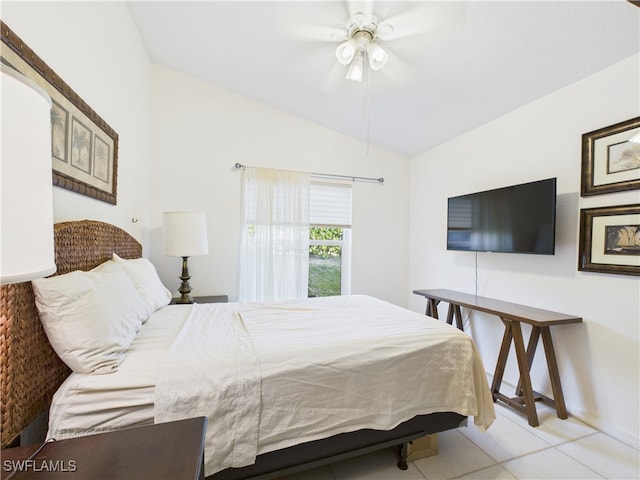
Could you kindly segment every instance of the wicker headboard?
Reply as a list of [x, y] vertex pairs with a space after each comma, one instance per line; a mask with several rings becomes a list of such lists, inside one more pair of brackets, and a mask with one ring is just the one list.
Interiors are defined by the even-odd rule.
[[[35, 304], [33, 290], [30, 282], [0, 286], [0, 411], [1, 415], [0, 434], [2, 448], [11, 445], [23, 429], [43, 411], [48, 409], [52, 396], [70, 372], [69, 368], [61, 361], [50, 345], [40, 322]], [[59, 223], [54, 226], [57, 275], [68, 273], [75, 270], [89, 270], [110, 259], [115, 251], [121, 258], [139, 258], [142, 254], [142, 247], [135, 239], [122, 229], [103, 222], [84, 220]]]

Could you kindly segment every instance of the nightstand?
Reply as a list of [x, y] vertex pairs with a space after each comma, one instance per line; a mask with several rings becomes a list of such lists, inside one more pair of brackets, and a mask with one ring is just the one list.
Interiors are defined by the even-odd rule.
[[17, 469], [11, 480], [40, 479], [54, 480], [75, 479], [90, 480], [158, 479], [193, 480], [204, 479], [203, 456], [207, 417], [188, 419], [133, 428], [64, 440], [47, 442], [36, 455], [30, 458], [41, 445], [33, 445], [2, 450], [2, 479], [7, 478]]
[[[228, 295], [215, 295], [213, 296], [203, 296], [193, 297], [193, 301], [200, 304], [207, 303], [224, 303], [228, 302]], [[172, 298], [170, 305], [176, 304], [177, 298]]]

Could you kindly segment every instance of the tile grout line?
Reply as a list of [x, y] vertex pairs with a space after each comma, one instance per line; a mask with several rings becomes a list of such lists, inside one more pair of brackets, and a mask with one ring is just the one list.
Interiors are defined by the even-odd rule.
[[556, 450], [560, 453], [572, 459], [591, 472], [595, 475], [594, 479], [606, 479], [606, 477], [594, 470], [591, 466], [587, 465], [578, 459], [568, 453], [561, 450], [558, 447], [570, 444], [603, 432], [595, 431], [594, 432], [587, 434], [556, 444], [550, 444], [544, 440], [548, 445], [547, 447], [538, 449], [527, 453], [509, 458], [500, 462], [496, 460], [480, 446], [467, 437], [470, 442], [486, 454], [490, 458], [496, 462], [496, 464], [466, 473], [460, 476], [470, 475], [497, 466], [501, 467], [516, 479], [519, 478], [503, 464], [521, 459], [534, 454], [550, 450]]
[[[592, 471], [601, 478], [605, 479], [609, 478], [603, 474], [598, 473], [600, 472], [595, 471], [593, 467], [587, 465], [578, 458], [569, 453], [559, 449], [560, 452], [572, 459], [591, 471]], [[600, 434], [604, 435], [614, 440], [620, 442], [616, 439], [607, 434], [600, 431], [595, 431], [595, 432], [580, 437], [573, 440], [564, 442], [556, 446], [563, 446], [568, 445], [578, 440], [582, 440]]]

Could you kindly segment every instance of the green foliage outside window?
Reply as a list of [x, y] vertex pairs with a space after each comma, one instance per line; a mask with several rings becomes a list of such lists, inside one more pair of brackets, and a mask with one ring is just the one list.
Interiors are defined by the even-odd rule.
[[[309, 250], [309, 284], [308, 297], [339, 295], [341, 294], [341, 265], [342, 245], [310, 245]], [[328, 227], [311, 227], [310, 232], [310, 241], [330, 241], [341, 242], [343, 238], [343, 230], [340, 228]]]
[[[343, 237], [343, 233], [342, 228], [330, 227], [310, 227], [310, 240], [337, 241], [341, 241]], [[341, 246], [337, 245], [310, 245], [309, 251], [310, 255], [314, 255], [323, 258], [339, 256], [341, 255]]]

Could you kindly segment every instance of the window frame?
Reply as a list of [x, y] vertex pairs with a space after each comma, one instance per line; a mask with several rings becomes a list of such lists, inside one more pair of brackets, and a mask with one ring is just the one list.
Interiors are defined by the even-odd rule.
[[351, 260], [352, 256], [351, 251], [351, 228], [340, 226], [334, 226], [310, 224], [310, 236], [312, 228], [340, 228], [342, 231], [342, 240], [309, 240], [309, 246], [318, 245], [340, 246], [341, 250], [340, 261], [341, 269], [341, 295], [349, 295], [351, 292]]
[[[325, 210], [320, 215], [323, 220], [329, 218], [329, 221], [314, 222], [314, 211], [310, 211], [310, 233], [309, 246], [316, 245], [335, 245], [341, 247], [341, 295], [349, 295], [351, 291], [352, 230], [352, 196], [353, 192], [351, 183], [331, 181], [321, 181], [313, 180], [311, 187], [311, 197], [313, 197], [313, 188], [338, 188], [348, 190], [348, 195], [337, 194], [337, 198], [342, 198], [347, 201], [342, 211], [338, 212], [336, 216], [332, 219], [330, 213], [328, 217]], [[342, 240], [311, 240], [311, 232], [313, 228], [340, 228], [342, 231]], [[329, 198], [329, 202], [334, 201], [329, 195], [319, 194], [325, 198]], [[310, 200], [310, 208], [313, 208], [313, 202]], [[335, 219], [340, 219], [340, 221], [335, 221]], [[323, 209], [324, 205], [319, 208]]]

